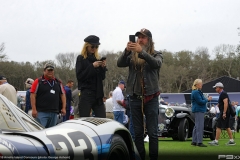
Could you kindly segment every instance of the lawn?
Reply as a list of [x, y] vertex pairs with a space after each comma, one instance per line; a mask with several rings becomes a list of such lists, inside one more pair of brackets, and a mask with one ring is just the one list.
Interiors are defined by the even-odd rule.
[[[164, 159], [170, 160], [175, 159], [186, 160], [190, 159], [197, 160], [206, 160], [210, 159], [213, 160], [218, 159], [218, 155], [234, 155], [233, 159], [240, 159], [240, 133], [235, 133], [235, 137], [234, 139], [237, 145], [233, 146], [229, 146], [225, 145], [229, 140], [229, 138], [221, 138], [219, 141], [219, 146], [211, 146], [207, 143], [211, 141], [209, 138], [204, 138], [203, 143], [207, 145], [207, 147], [197, 147], [191, 146], [191, 138], [184, 142], [176, 141], [174, 141], [170, 138], [159, 138], [159, 159], [163, 160]], [[145, 143], [146, 153], [146, 160], [148, 160], [149, 159], [148, 154], [148, 149], [149, 143]]]

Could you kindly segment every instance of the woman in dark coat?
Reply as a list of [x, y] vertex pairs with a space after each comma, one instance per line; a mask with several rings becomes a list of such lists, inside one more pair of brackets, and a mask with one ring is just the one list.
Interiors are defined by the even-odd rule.
[[80, 55], [77, 57], [76, 66], [76, 75], [78, 82], [78, 88], [81, 92], [80, 96], [79, 97], [79, 106], [78, 104], [79, 112], [79, 116], [82, 117], [89, 117], [90, 115], [91, 110], [93, 110], [96, 118], [97, 117], [106, 118], [105, 107], [103, 101], [104, 94], [103, 91], [103, 85], [102, 81], [105, 79], [106, 67], [106, 60], [99, 60], [98, 49], [99, 45], [100, 45], [99, 41], [99, 37], [98, 37], [94, 35], [90, 35], [84, 39], [85, 42], [82, 50]]

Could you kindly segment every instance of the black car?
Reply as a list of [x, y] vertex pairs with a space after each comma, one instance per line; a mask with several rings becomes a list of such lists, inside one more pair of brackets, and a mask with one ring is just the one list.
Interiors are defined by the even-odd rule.
[[[192, 109], [190, 105], [189, 106], [185, 105], [171, 106], [159, 104], [158, 128], [158, 136], [161, 137], [170, 137], [174, 140], [184, 141], [193, 136], [192, 135], [193, 128], [195, 124], [194, 119], [194, 114], [192, 113]], [[215, 115], [208, 113], [205, 114], [204, 131], [204, 138], [209, 138], [212, 140], [216, 139], [215, 138], [215, 127], [212, 127], [212, 120], [214, 116]]]

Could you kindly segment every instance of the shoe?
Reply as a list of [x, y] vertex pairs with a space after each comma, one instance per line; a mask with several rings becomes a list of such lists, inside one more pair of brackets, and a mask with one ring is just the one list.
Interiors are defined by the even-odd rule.
[[196, 146], [197, 145], [196, 142], [192, 142], [191, 144], [192, 146]]
[[149, 138], [148, 135], [147, 135], [144, 140], [144, 142], [149, 142]]
[[235, 141], [230, 141], [225, 144], [227, 145], [236, 145]]
[[202, 143], [199, 143], [195, 146], [202, 147], [208, 147]]
[[218, 146], [219, 145], [218, 142], [217, 143], [214, 139], [213, 141], [207, 143], [213, 146]]

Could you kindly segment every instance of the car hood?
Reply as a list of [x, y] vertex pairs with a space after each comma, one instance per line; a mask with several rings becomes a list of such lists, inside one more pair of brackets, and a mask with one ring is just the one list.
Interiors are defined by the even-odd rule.
[[173, 108], [175, 111], [191, 111], [191, 108], [180, 106], [172, 106], [164, 105], [160, 105], [159, 108], [164, 108], [165, 109], [169, 107]]

